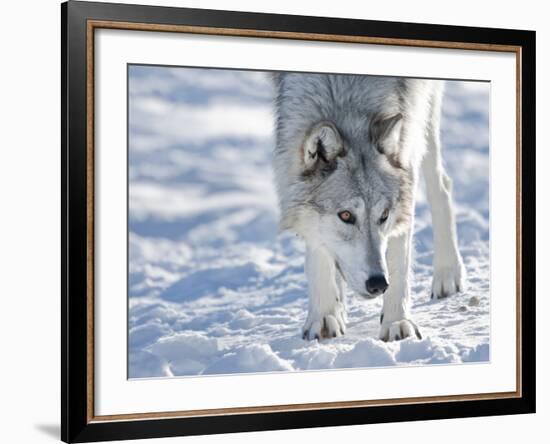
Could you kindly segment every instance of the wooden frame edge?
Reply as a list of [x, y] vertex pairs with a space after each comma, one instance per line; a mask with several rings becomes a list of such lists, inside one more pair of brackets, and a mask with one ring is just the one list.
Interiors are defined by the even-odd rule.
[[522, 365], [523, 359], [522, 340], [522, 308], [523, 304], [522, 273], [522, 250], [523, 246], [522, 239], [522, 159], [523, 152], [522, 139], [522, 75], [522, 49], [520, 46], [515, 53], [516, 59], [516, 178], [516, 279], [516, 390], [521, 397], [523, 393], [523, 378]]
[[[301, 411], [400, 405], [420, 403], [437, 403], [522, 398], [522, 392], [522, 262], [522, 207], [522, 106], [522, 47], [518, 45], [509, 45], [391, 38], [275, 31], [179, 25], [153, 24], [145, 23], [88, 19], [86, 23], [86, 42], [87, 79], [86, 83], [87, 123], [86, 127], [87, 141], [86, 151], [87, 163], [87, 246], [87, 327], [87, 424], [134, 420], [147, 420], [171, 418], [184, 418]], [[164, 412], [152, 412], [95, 416], [94, 411], [94, 275], [94, 34], [95, 29], [115, 29], [141, 31], [185, 33], [208, 35], [233, 36], [369, 44], [381, 45], [502, 52], [514, 53], [516, 57], [516, 252], [516, 391], [481, 394], [401, 398], [382, 400], [371, 400], [279, 405], [252, 407], [242, 407]]]
[[384, 406], [416, 404], [420, 402], [427, 404], [437, 403], [505, 399], [510, 399], [522, 397], [518, 392], [499, 392], [499, 393], [421, 397], [399, 398], [380, 400], [370, 400], [293, 404], [263, 406], [210, 409], [202, 409], [181, 411], [138, 413], [94, 416], [90, 422], [91, 423], [133, 420], [146, 420], [176, 418], [188, 418], [220, 416], [228, 416], [242, 414], [278, 413], [314, 410], [325, 410], [345, 408], [379, 407]]
[[406, 39], [347, 35], [275, 31], [217, 27], [181, 25], [154, 24], [134, 22], [99, 20], [89, 19], [88, 27], [93, 29], [97, 28], [155, 32], [163, 32], [242, 37], [273, 38], [280, 39], [348, 43], [372, 44], [390, 46], [423, 47], [430, 48], [453, 49], [506, 52], [516, 52], [522, 48], [516, 45], [489, 44], [483, 43], [457, 42], [414, 39]]
[[86, 34], [86, 96], [87, 118], [86, 133], [87, 137], [86, 158], [87, 238], [87, 290], [86, 307], [88, 320], [86, 325], [87, 333], [87, 401], [86, 411], [88, 423], [93, 420], [95, 408], [94, 396], [95, 392], [94, 376], [95, 350], [94, 321], [95, 317], [94, 302], [95, 250], [94, 237], [94, 213], [95, 209], [94, 200], [95, 177], [94, 162], [95, 109], [94, 90], [94, 28], [87, 25]]

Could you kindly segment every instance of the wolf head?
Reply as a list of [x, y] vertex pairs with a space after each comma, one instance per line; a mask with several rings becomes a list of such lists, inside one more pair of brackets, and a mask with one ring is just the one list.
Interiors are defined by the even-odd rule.
[[383, 293], [389, 285], [386, 258], [386, 248], [389, 237], [402, 233], [410, 223], [412, 212], [412, 198], [414, 179], [402, 146], [406, 116], [400, 113], [394, 84], [387, 86], [387, 79], [378, 84], [379, 78], [309, 74], [279, 74], [276, 79], [278, 88], [277, 107], [277, 145], [274, 157], [275, 173], [281, 210], [281, 227], [299, 233], [312, 248], [324, 248], [333, 258], [342, 276], [352, 290], [365, 297], [374, 297]]

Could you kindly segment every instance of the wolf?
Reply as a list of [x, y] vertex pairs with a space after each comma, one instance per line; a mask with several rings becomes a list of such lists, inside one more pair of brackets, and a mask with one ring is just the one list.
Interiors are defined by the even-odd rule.
[[345, 288], [366, 299], [383, 296], [379, 338], [387, 342], [422, 335], [410, 314], [410, 274], [416, 191], [420, 173], [424, 176], [432, 217], [434, 243], [432, 297], [438, 299], [463, 291], [465, 280], [465, 270], [458, 246], [450, 180], [442, 164], [440, 136], [441, 103], [445, 81], [377, 76], [304, 73], [273, 73], [272, 77], [275, 87], [275, 144], [273, 166], [280, 211], [280, 229], [292, 231], [304, 239], [306, 247], [305, 272], [308, 283], [309, 309], [302, 333], [304, 339], [319, 340], [344, 335], [346, 330]]

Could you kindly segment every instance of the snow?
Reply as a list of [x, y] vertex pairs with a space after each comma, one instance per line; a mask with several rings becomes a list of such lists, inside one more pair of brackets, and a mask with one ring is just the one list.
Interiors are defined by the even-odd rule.
[[459, 243], [468, 273], [468, 286], [465, 293], [439, 301], [430, 301], [432, 262], [431, 218], [421, 186], [416, 211], [414, 270], [412, 289], [412, 317], [422, 330], [423, 340], [411, 339], [387, 344], [377, 339], [381, 300], [367, 301], [347, 294], [348, 327], [345, 337], [313, 342], [301, 340], [301, 328], [307, 313], [306, 279], [303, 272], [304, 244], [292, 234], [277, 232], [278, 211], [271, 167], [273, 140], [272, 87], [264, 73], [146, 66], [131, 66], [129, 78], [129, 352], [129, 378], [135, 378], [410, 365], [456, 364], [490, 360], [489, 169], [489, 83], [447, 82], [443, 108], [442, 135], [446, 168], [454, 183]]

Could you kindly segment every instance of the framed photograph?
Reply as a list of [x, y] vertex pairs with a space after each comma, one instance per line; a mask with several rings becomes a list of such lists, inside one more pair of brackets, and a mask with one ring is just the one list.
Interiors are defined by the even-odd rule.
[[62, 8], [62, 438], [66, 443], [525, 413], [535, 412], [535, 32], [526, 31], [68, 1]]

